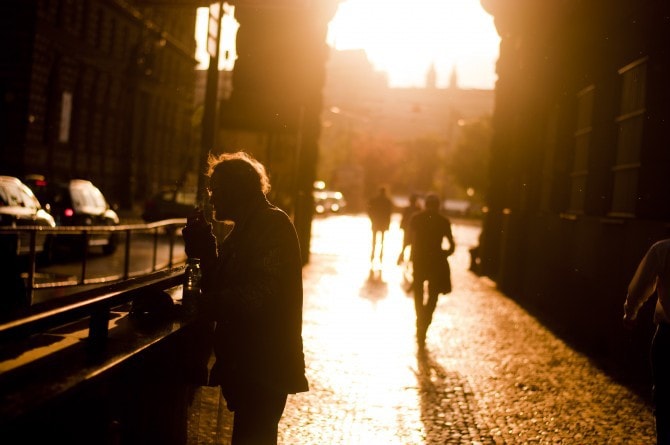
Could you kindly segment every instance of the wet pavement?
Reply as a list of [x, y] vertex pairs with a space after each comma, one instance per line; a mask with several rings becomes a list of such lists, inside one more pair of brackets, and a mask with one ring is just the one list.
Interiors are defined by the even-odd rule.
[[[498, 292], [492, 282], [469, 272], [469, 248], [477, 244], [479, 225], [454, 221], [456, 252], [451, 258], [453, 293], [441, 296], [422, 352], [416, 347], [413, 301], [402, 289], [402, 268], [395, 264], [402, 240], [396, 217], [386, 240], [385, 257], [374, 276], [370, 276], [370, 223], [365, 217], [344, 215], [317, 219], [314, 223], [310, 262], [304, 269], [305, 296], [303, 333], [310, 392], [290, 396], [279, 429], [279, 444], [307, 444], [427, 444], [653, 444], [655, 440], [652, 410], [634, 393], [610, 379], [583, 356], [568, 347], [511, 300]], [[192, 444], [226, 444], [229, 440], [231, 416], [221, 406], [216, 388], [204, 388], [199, 394], [191, 416], [197, 419]]]

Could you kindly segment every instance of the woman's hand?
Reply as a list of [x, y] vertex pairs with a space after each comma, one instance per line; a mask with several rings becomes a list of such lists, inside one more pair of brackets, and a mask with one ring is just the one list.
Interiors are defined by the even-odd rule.
[[186, 228], [195, 228], [204, 227], [209, 225], [211, 228], [211, 224], [209, 224], [204, 215], [204, 210], [198, 207], [196, 207], [191, 215], [187, 216], [187, 221]]
[[203, 209], [196, 209], [192, 215], [187, 218], [187, 223], [182, 232], [184, 240], [186, 254], [190, 257], [199, 258], [204, 261], [206, 261], [216, 257], [216, 239], [213, 233], [211, 224], [205, 219]]

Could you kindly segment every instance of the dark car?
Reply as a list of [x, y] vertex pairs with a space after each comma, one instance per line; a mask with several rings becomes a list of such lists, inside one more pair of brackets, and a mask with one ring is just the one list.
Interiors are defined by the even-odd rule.
[[145, 207], [141, 217], [147, 222], [152, 222], [176, 218], [185, 218], [192, 214], [196, 206], [197, 195], [196, 191], [187, 191], [179, 189], [171, 189], [162, 191], [154, 195], [145, 202]]
[[314, 190], [313, 194], [315, 210], [316, 214], [336, 213], [340, 212], [346, 205], [346, 202], [341, 192], [328, 190]]
[[[73, 179], [66, 182], [49, 182], [34, 176], [26, 179], [40, 201], [53, 217], [57, 226], [113, 226], [119, 224], [119, 218], [115, 211], [111, 208], [101, 191], [91, 181], [84, 179]], [[113, 232], [107, 233], [91, 233], [88, 240], [88, 247], [101, 247], [104, 254], [111, 254], [116, 250], [118, 242], [118, 235]], [[75, 235], [58, 235], [54, 240], [52, 247], [56, 250], [81, 250], [82, 238], [79, 233]]]
[[[42, 226], [51, 228], [56, 226], [53, 216], [46, 212], [30, 188], [16, 177], [8, 176], [0, 176], [0, 227]], [[30, 234], [27, 232], [18, 237], [11, 238], [11, 235], [3, 236], [3, 242], [10, 242], [16, 255], [26, 255], [30, 253]], [[49, 239], [48, 235], [37, 232], [35, 246], [37, 254], [42, 253], [46, 248]]]

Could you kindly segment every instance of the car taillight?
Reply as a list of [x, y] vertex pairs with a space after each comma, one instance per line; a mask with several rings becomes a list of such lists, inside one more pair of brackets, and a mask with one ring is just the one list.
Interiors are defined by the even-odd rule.
[[74, 210], [70, 208], [66, 208], [64, 212], [64, 216], [68, 217], [72, 217], [74, 214]]

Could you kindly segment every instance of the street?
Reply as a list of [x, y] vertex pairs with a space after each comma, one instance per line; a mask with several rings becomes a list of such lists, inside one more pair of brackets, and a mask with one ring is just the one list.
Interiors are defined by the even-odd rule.
[[[314, 220], [310, 262], [304, 269], [305, 292], [303, 334], [310, 392], [291, 395], [279, 427], [279, 444], [428, 444], [651, 444], [655, 441], [653, 416], [649, 407], [628, 389], [619, 385], [549, 332], [519, 306], [496, 290], [492, 282], [469, 272], [469, 248], [477, 243], [479, 225], [463, 221], [453, 222], [457, 251], [451, 258], [453, 293], [441, 296], [427, 338], [425, 353], [416, 353], [413, 300], [401, 289], [401, 269], [395, 263], [402, 241], [396, 214], [387, 237], [380, 279], [370, 278], [370, 223], [365, 216], [340, 215]], [[192, 411], [198, 444], [228, 444], [231, 416], [223, 409], [217, 430], [218, 391], [214, 388], [203, 388]]]

